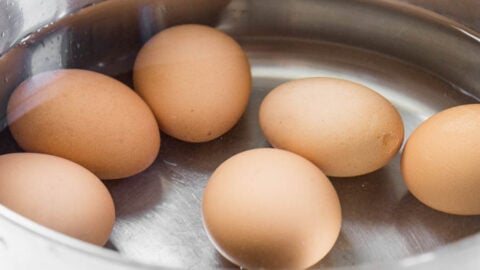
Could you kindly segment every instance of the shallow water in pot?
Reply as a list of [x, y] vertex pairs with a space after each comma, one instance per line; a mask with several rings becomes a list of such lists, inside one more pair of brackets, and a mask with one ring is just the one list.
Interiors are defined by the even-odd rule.
[[[263, 97], [275, 86], [290, 79], [314, 76], [325, 76], [349, 79], [367, 85], [389, 99], [401, 113], [408, 136], [419, 123], [439, 110], [459, 104], [477, 102], [472, 96], [465, 95], [440, 79], [419, 68], [385, 56], [367, 51], [329, 43], [290, 39], [250, 39], [239, 40], [250, 58], [254, 80], [252, 97], [246, 113], [234, 129], [218, 139], [208, 143], [188, 144], [164, 135], [160, 155], [152, 167], [140, 175], [125, 180], [106, 182], [114, 198], [118, 216], [109, 246], [126, 256], [137, 260], [166, 266], [183, 267], [232, 266], [215, 251], [204, 232], [201, 217], [201, 205], [202, 193], [209, 176], [220, 163], [232, 155], [247, 149], [270, 146], [261, 133], [257, 118], [258, 108]], [[340, 236], [332, 251], [319, 265], [326, 266], [342, 266], [381, 261], [395, 260], [431, 250], [480, 231], [480, 216], [464, 217], [444, 214], [430, 209], [419, 202], [409, 194], [401, 178], [398, 155], [384, 168], [371, 174], [354, 178], [333, 178], [332, 180], [341, 200], [344, 221]], [[4, 131], [3, 152], [9, 152], [17, 149], [8, 133]], [[130, 85], [128, 73], [118, 77]]]
[[[117, 251], [123, 256], [139, 261], [164, 266], [188, 268], [233, 267], [230, 263], [221, 257], [210, 243], [202, 225], [201, 212], [202, 192], [211, 173], [224, 160], [236, 153], [256, 147], [269, 147], [258, 125], [257, 113], [262, 98], [274, 87], [288, 80], [305, 77], [325, 76], [349, 79], [365, 85], [379, 92], [392, 102], [403, 117], [407, 138], [416, 126], [435, 112], [456, 105], [468, 103], [478, 103], [478, 98], [422, 68], [376, 52], [336, 43], [308, 39], [308, 34], [281, 38], [276, 35], [239, 34], [235, 36], [248, 54], [252, 67], [253, 80], [252, 95], [247, 111], [238, 124], [227, 134], [209, 143], [188, 144], [163, 135], [160, 155], [152, 166], [140, 175], [120, 181], [105, 182], [114, 197], [117, 211], [117, 222], [107, 247]], [[316, 266], [345, 266], [397, 260], [433, 250], [472, 235], [480, 231], [480, 216], [464, 217], [441, 213], [424, 206], [409, 194], [401, 178], [398, 155], [385, 168], [365, 176], [353, 178], [331, 178], [340, 198], [343, 212], [343, 226], [339, 239], [330, 253]], [[103, 54], [101, 59], [91, 60], [92, 55], [82, 55], [82, 48], [92, 46], [81, 36], [67, 36], [66, 32], [58, 31], [59, 35], [50, 34], [39, 43], [34, 41], [29, 66], [31, 73], [58, 67], [81, 67], [108, 73], [131, 85], [131, 73], [126, 68], [131, 63], [141, 42], [133, 38], [128, 46], [114, 47], [112, 54]], [[55, 44], [65, 42], [57, 37], [66, 37], [83, 42], [73, 42], [67, 47], [77, 52], [66, 58], [55, 58]], [[1, 135], [0, 148], [2, 153], [20, 151], [6, 129]], [[229, 31], [228, 24], [223, 23], [219, 27]], [[96, 47], [100, 52], [104, 47]]]

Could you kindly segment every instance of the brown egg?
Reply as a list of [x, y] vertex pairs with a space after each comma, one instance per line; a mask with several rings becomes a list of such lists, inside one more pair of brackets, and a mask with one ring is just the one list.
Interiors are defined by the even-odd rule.
[[22, 83], [13, 93], [8, 104], [8, 123], [13, 136], [19, 145], [26, 151], [51, 154], [69, 159], [85, 167], [103, 179], [114, 179], [127, 177], [138, 173], [145, 169], [156, 159], [160, 146], [160, 134], [154, 115], [143, 100], [127, 86], [112, 78], [91, 71], [70, 69], [44, 72], [36, 75]]
[[309, 267], [324, 257], [335, 243], [340, 231], [341, 223], [341, 210], [337, 194], [327, 177], [312, 163], [300, 156], [280, 149], [265, 148], [246, 151], [232, 157], [223, 163], [215, 170], [208, 183], [203, 196], [203, 216], [205, 228], [218, 251], [232, 262], [248, 269], [300, 269]]
[[437, 210], [451, 214], [466, 215], [480, 215], [480, 149], [479, 145], [480, 135], [480, 104], [473, 104], [454, 107], [436, 114], [425, 121], [412, 133], [405, 146], [402, 157], [401, 166], [402, 173], [406, 184], [411, 193], [419, 200], [425, 204]]
[[230, 130], [237, 122], [245, 110], [249, 100], [251, 83], [250, 66], [243, 50], [232, 38], [217, 30], [206, 26], [196, 25], [183, 25], [167, 29], [159, 33], [146, 43], [139, 53], [134, 66], [134, 80], [135, 88], [152, 109], [162, 130], [166, 133], [178, 139], [190, 142], [203, 142], [215, 139]]
[[108, 239], [113, 227], [115, 218], [115, 211], [113, 201], [108, 191], [101, 181], [91, 172], [77, 164], [62, 158], [45, 154], [27, 153], [0, 155], [0, 203], [14, 211], [40, 224], [67, 235], [98, 245], [104, 245]]
[[323, 78], [319, 77], [295, 80], [282, 84], [270, 92], [263, 101], [260, 108], [259, 117], [261, 127], [268, 141], [275, 147], [288, 150], [303, 156], [316, 164], [326, 174], [330, 176], [343, 177], [356, 176], [369, 173], [386, 165], [397, 153], [403, 141], [404, 132], [403, 123], [400, 115], [389, 101], [369, 88], [353, 82], [332, 78]]

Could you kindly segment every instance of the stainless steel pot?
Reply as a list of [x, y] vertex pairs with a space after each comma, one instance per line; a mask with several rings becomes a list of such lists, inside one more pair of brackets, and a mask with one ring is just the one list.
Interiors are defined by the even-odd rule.
[[[448, 5], [434, 1], [411, 1], [440, 13], [435, 13], [400, 1], [306, 0], [113, 0], [51, 1], [0, 0], [0, 115], [4, 118], [9, 93], [25, 78], [40, 71], [65, 67], [86, 68], [109, 74], [131, 85], [131, 67], [137, 51], [148, 38], [165, 27], [186, 23], [210, 24], [230, 34], [240, 42], [250, 58], [254, 80], [252, 99], [245, 115], [234, 129], [219, 139], [209, 143], [192, 145], [164, 136], [160, 155], [152, 167], [138, 176], [115, 182], [106, 182], [115, 200], [118, 218], [109, 243], [102, 249], [49, 230], [14, 213], [0, 205], [0, 269], [108, 269], [227, 268], [234, 267], [215, 252], [202, 227], [200, 207], [202, 192], [209, 175], [221, 161], [242, 150], [268, 145], [258, 127], [257, 116], [258, 105], [269, 89], [289, 79], [311, 76], [332, 76], [353, 80], [371, 87], [390, 99], [402, 114], [408, 136], [417, 125], [435, 112], [457, 104], [478, 103], [480, 96], [480, 35], [474, 29], [480, 30], [480, 22], [473, 17], [471, 11], [480, 9], [480, 4], [474, 0]], [[332, 179], [341, 199], [344, 222], [340, 237], [331, 253], [315, 267], [342, 269], [480, 269], [480, 216], [453, 216], [437, 212], [421, 204], [408, 193], [401, 179], [398, 157], [383, 169], [365, 176], [349, 179]], [[0, 153], [20, 151], [2, 121], [4, 130], [0, 135]], [[452, 6], [463, 11], [454, 13]]]

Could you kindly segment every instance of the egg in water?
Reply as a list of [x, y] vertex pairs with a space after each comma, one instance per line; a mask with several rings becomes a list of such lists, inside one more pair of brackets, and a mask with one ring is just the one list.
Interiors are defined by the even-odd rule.
[[260, 107], [259, 118], [261, 128], [268, 141], [275, 147], [291, 151], [308, 159], [317, 165], [326, 175], [338, 177], [349, 177], [367, 174], [383, 167], [397, 154], [403, 141], [404, 129], [402, 118], [393, 105], [385, 98], [371, 89], [357, 83], [336, 78], [316, 77], [295, 80], [282, 84], [271, 91], [264, 99]]
[[417, 127], [407, 141], [403, 153], [401, 161], [401, 169], [404, 180], [410, 192], [419, 200], [430, 207], [443, 212], [460, 215], [480, 215], [480, 149], [479, 145], [480, 133], [480, 104], [470, 104], [449, 108], [434, 115]]
[[145, 102], [130, 88], [117, 80], [102, 74], [85, 70], [71, 69], [49, 71], [37, 74], [21, 83], [13, 92], [8, 103], [7, 114], [8, 125], [14, 138], [21, 148], [29, 152], [45, 153], [62, 157], [73, 161], [85, 167], [102, 179], [115, 179], [128, 177], [137, 174], [151, 165], [156, 158], [160, 147], [160, 133], [154, 115]]
[[15, 153], [11, 154], [0, 155], [0, 204], [44, 226], [75, 238], [97, 245], [104, 245], [111, 234], [115, 219], [115, 210], [112, 198], [104, 184], [92, 173], [80, 165], [59, 157], [44, 154], [32, 153]]
[[341, 209], [337, 194], [329, 180], [314, 164], [296, 154], [278, 149], [262, 148], [242, 152], [228, 159], [215, 170], [206, 187], [203, 197], [203, 218], [205, 227], [212, 241], [220, 253], [234, 263], [248, 269], [300, 269], [309, 267], [324, 257], [334, 245], [339, 234], [341, 225]]
[[234, 39], [220, 31], [210, 27], [199, 25], [181, 25], [166, 29], [151, 38], [140, 51], [134, 64], [134, 83], [136, 91], [141, 95], [153, 110], [162, 131], [178, 139], [189, 142], [204, 142], [212, 140], [222, 135], [231, 129], [238, 121], [246, 109], [250, 97], [251, 79], [249, 62], [244, 52], [240, 46]]

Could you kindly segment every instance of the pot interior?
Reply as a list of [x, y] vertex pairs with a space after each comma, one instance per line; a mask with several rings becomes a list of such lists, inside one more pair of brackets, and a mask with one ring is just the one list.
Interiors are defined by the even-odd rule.
[[[131, 70], [137, 51], [149, 37], [169, 26], [187, 23], [207, 24], [229, 33], [242, 45], [250, 60], [253, 78], [252, 95], [248, 108], [238, 124], [225, 135], [211, 142], [191, 145], [163, 134], [160, 154], [154, 164], [145, 172], [125, 180], [105, 182], [115, 201], [117, 220], [107, 248], [117, 251], [122, 256], [161, 266], [189, 268], [234, 267], [214, 250], [203, 228], [201, 213], [202, 192], [212, 171], [228, 157], [245, 150], [260, 147], [270, 147], [258, 125], [258, 108], [264, 96], [277, 85], [292, 79], [316, 76], [343, 78], [363, 84], [383, 95], [393, 103], [403, 118], [407, 138], [420, 123], [436, 112], [456, 105], [479, 102], [480, 95], [480, 45], [474, 33], [455, 24], [446, 23], [440, 18], [403, 5], [382, 3], [378, 1], [275, 1], [271, 0], [159, 1], [135, 1], [121, 0], [102, 2], [84, 9], [34, 33], [0, 57], [1, 114], [5, 128], [0, 135], [0, 153], [21, 151], [12, 138], [5, 124], [5, 105], [12, 90], [25, 78], [42, 71], [61, 68], [84, 68], [108, 74], [133, 87]], [[477, 234], [480, 230], [480, 216], [454, 216], [435, 211], [420, 203], [407, 191], [400, 174], [400, 152], [387, 166], [373, 173], [360, 177], [331, 179], [339, 195], [342, 207], [343, 225], [339, 238], [333, 249], [317, 266], [347, 266], [394, 261], [431, 251]]]

